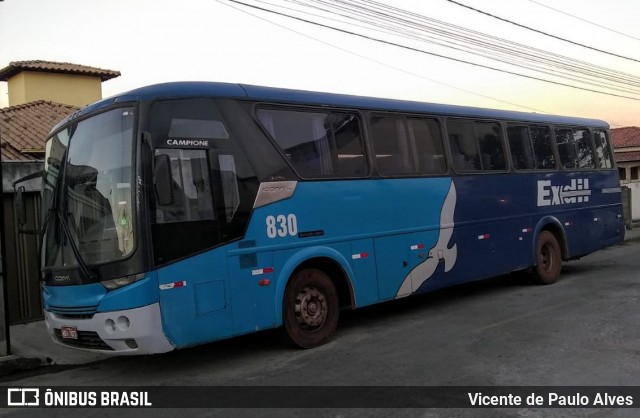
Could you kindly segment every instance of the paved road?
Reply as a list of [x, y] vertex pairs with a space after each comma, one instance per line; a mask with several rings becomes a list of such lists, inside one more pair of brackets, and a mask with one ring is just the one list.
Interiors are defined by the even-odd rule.
[[[303, 351], [281, 347], [273, 332], [265, 332], [158, 356], [113, 359], [76, 368], [47, 368], [47, 373], [4, 378], [3, 385], [213, 385], [431, 385], [435, 386], [476, 385], [640, 385], [640, 243], [611, 248], [566, 265], [561, 280], [552, 286], [529, 285], [518, 276], [506, 276], [343, 314], [336, 339], [322, 348]], [[638, 416], [637, 410], [427, 410], [270, 410], [190, 410], [192, 416], [279, 416], [286, 415], [337, 416], [493, 416]], [[58, 410], [59, 416], [121, 416], [117, 410], [63, 412]], [[49, 411], [13, 411], [0, 413], [21, 416], [55, 416]], [[156, 410], [153, 416], [174, 416], [176, 411]]]

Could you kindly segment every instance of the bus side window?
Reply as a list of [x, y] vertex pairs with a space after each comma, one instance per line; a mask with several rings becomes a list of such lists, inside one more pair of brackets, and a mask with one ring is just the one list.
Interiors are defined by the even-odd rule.
[[337, 161], [335, 174], [340, 177], [362, 177], [368, 175], [368, 168], [364, 153], [363, 142], [358, 118], [354, 114], [335, 113], [331, 113], [331, 124], [335, 141]]
[[515, 169], [520, 170], [535, 169], [535, 164], [531, 142], [529, 136], [529, 129], [525, 126], [508, 126], [507, 130], [507, 134], [509, 142], [512, 161]]
[[506, 168], [500, 125], [494, 122], [489, 122], [451, 119], [447, 123], [447, 127], [454, 169], [459, 172], [472, 171], [504, 171]]
[[564, 168], [595, 168], [595, 164], [591, 142], [590, 133], [588, 129], [572, 129], [562, 128], [556, 130], [556, 140], [561, 163]]
[[498, 123], [490, 122], [475, 122], [477, 138], [481, 155], [482, 170], [500, 171], [506, 169], [506, 165], [504, 155], [503, 145], [500, 126]]
[[417, 172], [420, 174], [441, 174], [446, 172], [446, 164], [444, 154], [442, 137], [438, 121], [433, 119], [427, 119], [409, 118], [409, 133], [413, 143], [415, 143], [416, 153], [418, 158], [417, 165]]
[[535, 169], [556, 169], [556, 161], [553, 149], [553, 144], [551, 139], [550, 130], [548, 127], [540, 126], [530, 126], [529, 130], [530, 132], [533, 149], [536, 162]]
[[274, 140], [293, 167], [301, 177], [308, 178], [347, 177], [361, 177], [367, 174], [367, 166], [358, 117], [354, 114], [339, 112], [328, 112], [323, 110], [313, 111], [270, 109], [259, 109], [256, 114], [258, 121]]
[[600, 168], [607, 169], [613, 168], [611, 152], [607, 138], [606, 132], [601, 130], [594, 130], [594, 136], [596, 156]]
[[380, 174], [385, 175], [411, 174], [415, 172], [415, 164], [414, 157], [415, 153], [409, 142], [405, 120], [399, 117], [385, 117], [373, 117], [371, 120], [371, 137], [376, 155], [376, 163]]
[[579, 168], [595, 168], [595, 164], [592, 146], [591, 143], [591, 135], [589, 129], [573, 129], [573, 136], [576, 152], [577, 164]]
[[555, 129], [555, 137], [561, 164], [563, 168], [569, 168], [567, 169], [577, 168], [576, 151], [573, 142], [573, 133], [571, 129]]
[[476, 140], [474, 121], [459, 120], [453, 119], [447, 122], [447, 127], [452, 157], [452, 161], [454, 169], [459, 172], [477, 171], [481, 170], [480, 155]]

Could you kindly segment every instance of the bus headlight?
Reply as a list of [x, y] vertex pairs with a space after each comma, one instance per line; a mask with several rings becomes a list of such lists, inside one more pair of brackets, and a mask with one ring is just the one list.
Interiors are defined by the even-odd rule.
[[108, 290], [114, 290], [119, 288], [133, 283], [137, 281], [142, 280], [145, 276], [144, 272], [140, 274], [131, 275], [119, 278], [103, 281], [101, 282], [104, 287]]

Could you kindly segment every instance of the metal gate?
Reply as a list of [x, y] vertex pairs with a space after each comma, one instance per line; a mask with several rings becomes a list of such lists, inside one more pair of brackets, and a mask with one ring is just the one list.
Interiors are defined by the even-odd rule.
[[7, 299], [8, 303], [10, 324], [20, 323], [43, 319], [43, 311], [40, 278], [40, 237], [39, 233], [41, 220], [41, 198], [39, 192], [28, 192], [23, 195], [27, 216], [27, 223], [20, 228], [15, 215], [14, 204], [15, 194], [5, 193], [3, 197], [4, 211], [5, 215], [2, 226], [6, 232]]

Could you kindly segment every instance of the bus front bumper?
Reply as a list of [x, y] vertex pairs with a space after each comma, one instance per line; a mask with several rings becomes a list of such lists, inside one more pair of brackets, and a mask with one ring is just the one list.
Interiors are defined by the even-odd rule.
[[159, 304], [155, 303], [144, 307], [119, 311], [99, 312], [88, 318], [78, 318], [67, 315], [61, 315], [45, 310], [45, 321], [48, 331], [55, 342], [68, 347], [108, 354], [125, 355], [131, 355], [161, 353], [170, 351], [175, 348], [164, 335], [163, 331]]

